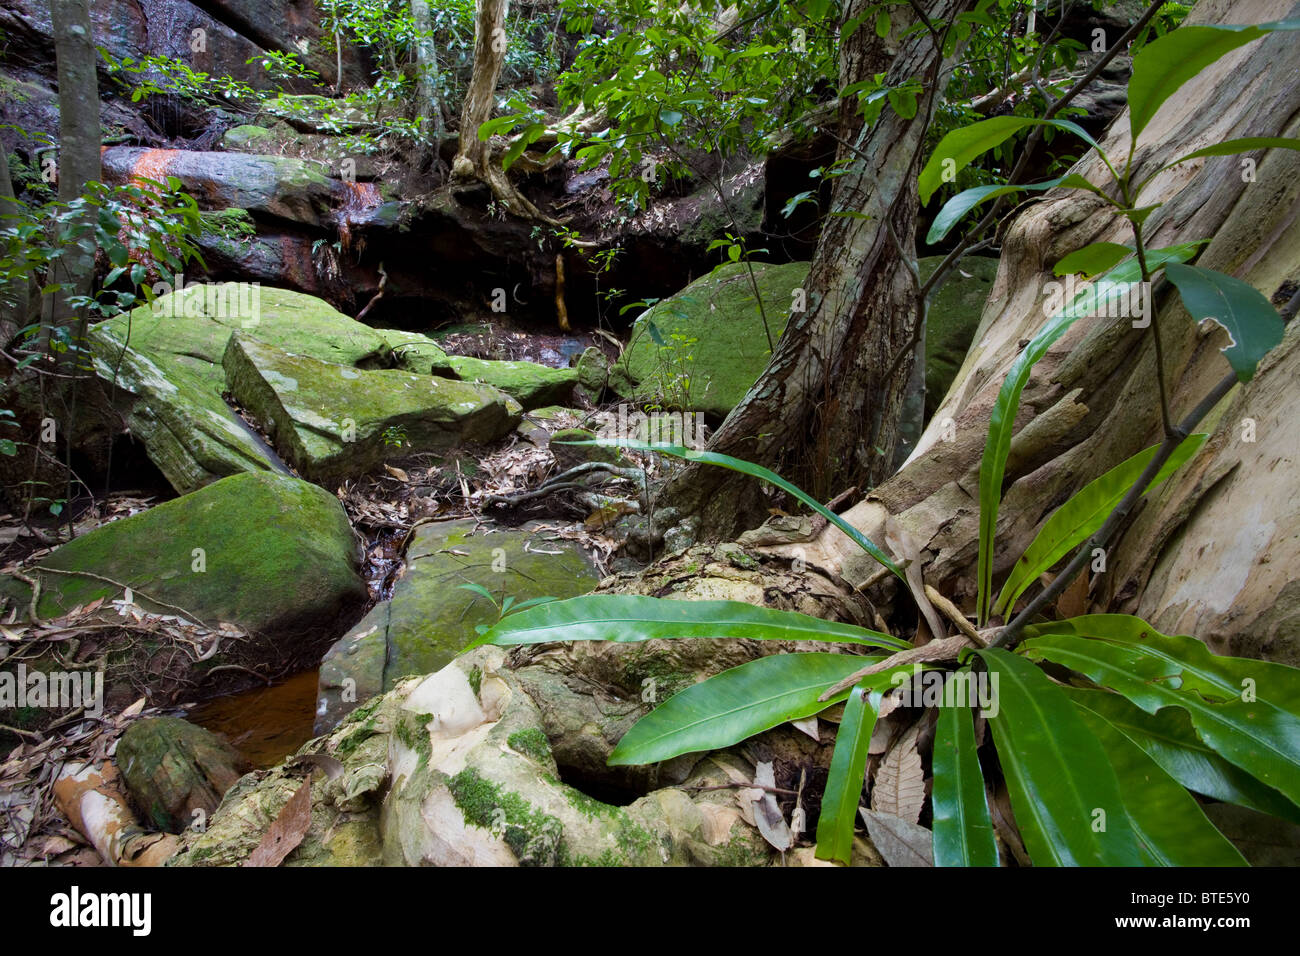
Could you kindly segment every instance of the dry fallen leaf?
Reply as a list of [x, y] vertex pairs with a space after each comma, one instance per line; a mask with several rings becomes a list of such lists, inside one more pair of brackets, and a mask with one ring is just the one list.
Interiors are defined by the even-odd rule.
[[283, 808], [258, 845], [244, 862], [242, 866], [272, 868], [278, 866], [302, 841], [309, 829], [311, 820], [311, 779], [303, 783]]
[[920, 755], [917, 748], [918, 725], [914, 725], [908, 731], [896, 739], [879, 766], [871, 794], [871, 808], [877, 812], [890, 814], [910, 823], [917, 823], [925, 801], [924, 774]]
[[930, 830], [888, 814], [879, 813], [865, 808], [859, 808], [860, 814], [865, 822], [870, 840], [887, 864], [891, 867], [933, 867], [933, 838]]
[[[789, 849], [793, 842], [793, 837], [773, 793], [765, 791], [758, 791], [761, 795], [752, 801], [753, 813], [758, 830], [765, 840], [777, 850], [782, 851]], [[762, 762], [756, 765], [754, 783], [760, 786], [775, 788], [775, 777], [772, 762]]]
[[384, 467], [388, 474], [402, 482], [409, 483], [410, 479], [407, 473], [402, 469], [385, 463]]
[[820, 742], [820, 737], [818, 719], [817, 714], [809, 717], [798, 720], [791, 721], [792, 726], [804, 733], [816, 742]]

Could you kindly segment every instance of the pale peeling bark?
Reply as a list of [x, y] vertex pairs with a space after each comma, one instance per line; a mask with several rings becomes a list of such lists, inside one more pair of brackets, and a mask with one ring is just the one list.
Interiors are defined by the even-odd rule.
[[[864, 126], [853, 103], [843, 104], [840, 123], [841, 156], [856, 160], [835, 182], [833, 197], [807, 282], [807, 311], [793, 314], [764, 374], [715, 435], [709, 449], [770, 466], [825, 499], [851, 486], [870, 487], [891, 472], [900, 414], [912, 364], [907, 348], [917, 320], [917, 287], [912, 271], [921, 141], [937, 96], [935, 74], [948, 67], [932, 35], [921, 29], [900, 42], [896, 38], [916, 21], [909, 7], [890, 8], [894, 31], [885, 41], [864, 26], [843, 44], [841, 82], [847, 84], [887, 70], [889, 85], [920, 78], [925, 86], [916, 117], [908, 121], [887, 107], [873, 126]], [[730, 474], [692, 466], [674, 481], [661, 498], [665, 523], [681, 520], [694, 536], [711, 539], [727, 538], [765, 518], [765, 504], [752, 481]], [[962, 0], [935, 0], [924, 5], [929, 21], [941, 27], [971, 5]], [[846, 19], [859, 14], [865, 3], [851, 3]]]

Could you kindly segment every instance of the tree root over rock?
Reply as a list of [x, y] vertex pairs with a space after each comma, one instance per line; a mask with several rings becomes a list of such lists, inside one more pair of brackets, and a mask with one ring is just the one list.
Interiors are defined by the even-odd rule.
[[[793, 809], [801, 778], [810, 782], [801, 795], [812, 828], [817, 807], [808, 797], [821, 790], [832, 748], [786, 725], [723, 752], [685, 755], [651, 767], [609, 768], [605, 759], [629, 726], [677, 689], [758, 656], [800, 649], [800, 643], [735, 640], [553, 645], [514, 649], [477, 648], [431, 676], [410, 679], [358, 709], [335, 732], [306, 744], [302, 752], [326, 754], [343, 762], [342, 775], [313, 784], [312, 827], [288, 864], [491, 865], [756, 865], [813, 863], [809, 834], [783, 857], [762, 839], [753, 818], [755, 764], [771, 761], [784, 813]], [[643, 575], [608, 578], [602, 589], [694, 598], [733, 599], [850, 620], [866, 620], [871, 612], [862, 598], [815, 575], [803, 575], [734, 545], [691, 549], [666, 559]], [[302, 780], [282, 767], [245, 777], [228, 794], [204, 834], [189, 834], [173, 865], [236, 865], [250, 853]], [[857, 849], [860, 863], [879, 862], [864, 840]]]

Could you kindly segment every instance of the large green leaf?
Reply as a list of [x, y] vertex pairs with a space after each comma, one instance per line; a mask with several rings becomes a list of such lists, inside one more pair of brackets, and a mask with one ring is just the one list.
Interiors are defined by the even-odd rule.
[[1097, 713], [1078, 706], [1078, 714], [1101, 743], [1115, 772], [1122, 796], [1146, 863], [1161, 866], [1245, 866], [1246, 861], [1212, 824], [1188, 791], [1166, 773], [1140, 748]]
[[973, 208], [989, 200], [1024, 191], [1039, 191], [1048, 189], [1060, 184], [1062, 179], [1058, 178], [1043, 183], [1028, 185], [987, 185], [964, 190], [947, 201], [936, 216], [926, 237], [926, 243], [933, 244], [941, 241], [963, 216]]
[[[669, 759], [684, 753], [702, 751], [730, 746], [784, 722], [809, 717], [848, 697], [848, 688], [824, 702], [817, 698], [831, 686], [880, 658], [815, 652], [766, 656], [732, 668], [681, 691], [636, 723], [624, 736], [607, 760], [610, 765], [645, 764]], [[912, 673], [908, 664], [866, 678], [861, 686], [878, 688], [890, 686], [894, 672]]]
[[1300, 150], [1300, 139], [1281, 137], [1244, 137], [1224, 141], [1193, 151], [1166, 164], [1151, 174], [1143, 182], [1143, 186], [1162, 171], [1196, 158], [1234, 155], [1259, 149], [1280, 148]]
[[[1013, 568], [1004, 585], [994, 611], [1005, 617], [1021, 594], [1058, 561], [1097, 530], [1138, 480], [1159, 449], [1158, 445], [1142, 451], [1083, 487], [1050, 517]], [[1163, 482], [1201, 447], [1209, 435], [1197, 434], [1189, 437], [1179, 445], [1147, 486], [1145, 494]]]
[[1130, 246], [1109, 242], [1094, 242], [1067, 255], [1057, 262], [1054, 268], [1054, 273], [1059, 276], [1080, 273], [1089, 278], [1105, 272], [1134, 254], [1134, 249]]
[[[1035, 365], [1055, 342], [1080, 318], [1091, 313], [1101, 297], [1103, 301], [1110, 289], [1139, 281], [1142, 274], [1137, 258], [1133, 258], [1115, 267], [1082, 291], [1046, 321], [1035, 336], [1013, 362], [992, 409], [988, 434], [980, 469], [980, 528], [977, 579], [977, 617], [982, 624], [987, 622], [992, 593], [993, 547], [1005, 468], [1021, 394]], [[1182, 262], [1196, 254], [1199, 243], [1188, 243], [1149, 251], [1146, 258], [1151, 272], [1170, 263]]]
[[1085, 707], [1104, 718], [1140, 747], [1168, 774], [1188, 789], [1221, 801], [1238, 804], [1300, 824], [1300, 808], [1271, 788], [1217, 754], [1198, 737], [1186, 712], [1172, 706], [1150, 715], [1119, 694], [1110, 691], [1070, 687], [1065, 691], [1077, 705]]
[[869, 555], [906, 583], [906, 578], [901, 569], [876, 545], [850, 524], [801, 489], [765, 467], [723, 454], [692, 449], [686, 447], [650, 443], [620, 438], [601, 438], [588, 441], [564, 442], [560, 444], [589, 445], [658, 452], [691, 461], [714, 465], [766, 481], [782, 489], [824, 517], [847, 535]]
[[1211, 654], [1204, 644], [1192, 637], [1162, 635], [1139, 618], [1114, 614], [1085, 616], [1027, 628], [1022, 650], [1030, 658], [1049, 660], [1084, 674], [1097, 684], [1114, 689], [1151, 715], [1168, 706], [1186, 710], [1200, 738], [1219, 754], [1295, 802], [1300, 802], [1300, 670], [1277, 664]]
[[862, 686], [856, 686], [850, 693], [845, 705], [837, 735], [827, 782], [823, 795], [816, 836], [816, 858], [835, 860], [847, 865], [851, 862], [852, 843], [858, 808], [863, 789], [868, 750], [878, 710], [878, 697]]
[[465, 650], [487, 643], [504, 646], [580, 640], [593, 640], [630, 643], [654, 639], [727, 638], [845, 642], [897, 650], [907, 649], [911, 645], [885, 634], [850, 625], [735, 601], [682, 601], [638, 595], [595, 594], [539, 605], [504, 618]]
[[940, 707], [933, 752], [933, 787], [932, 794], [934, 857], [936, 866], [998, 866], [999, 857], [974, 736], [973, 719], [970, 706]]
[[996, 147], [1022, 129], [1033, 126], [1049, 126], [1069, 131], [1082, 139], [1090, 146], [1097, 148], [1097, 142], [1078, 124], [1065, 120], [1049, 120], [1017, 116], [1002, 116], [969, 124], [945, 134], [919, 176], [919, 193], [922, 204], [926, 204], [943, 183], [945, 168], [950, 178], [982, 154]]
[[1232, 50], [1261, 37], [1274, 30], [1300, 30], [1300, 20], [1270, 22], [1258, 25], [1184, 25], [1146, 45], [1134, 58], [1131, 78], [1128, 85], [1131, 136], [1134, 143], [1163, 103], [1185, 83], [1205, 68]]
[[1034, 665], [1016, 655], [994, 648], [974, 652], [986, 663], [991, 678], [997, 678], [998, 713], [989, 717], [999, 759], [1006, 777], [1015, 819], [1034, 865], [1143, 865], [1114, 772], [1103, 750], [1065, 693]]
[[1216, 271], [1197, 266], [1171, 264], [1165, 267], [1166, 276], [1177, 287], [1183, 304], [1197, 321], [1209, 319], [1224, 327], [1230, 336], [1230, 345], [1222, 350], [1241, 382], [1250, 381], [1259, 362], [1265, 354], [1282, 340], [1285, 325], [1276, 310], [1262, 294], [1246, 282]]

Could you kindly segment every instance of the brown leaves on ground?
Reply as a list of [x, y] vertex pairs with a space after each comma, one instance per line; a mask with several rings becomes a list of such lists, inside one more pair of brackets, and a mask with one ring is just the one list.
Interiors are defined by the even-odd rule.
[[307, 778], [284, 806], [276, 819], [264, 835], [260, 843], [243, 863], [244, 867], [277, 867], [302, 841], [309, 829], [311, 821], [311, 780]]
[[871, 806], [873, 810], [894, 816], [913, 824], [918, 823], [926, 798], [925, 778], [918, 744], [919, 724], [914, 724], [911, 728], [896, 739], [881, 761], [876, 773], [871, 793]]

